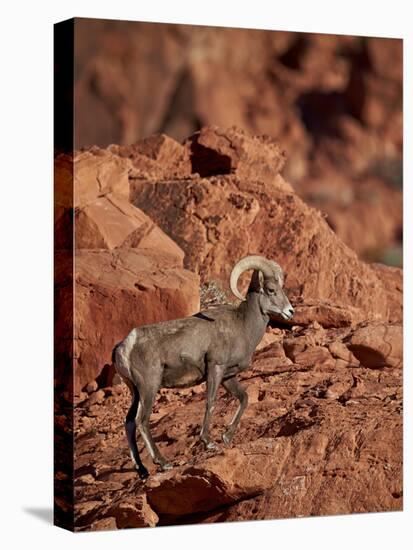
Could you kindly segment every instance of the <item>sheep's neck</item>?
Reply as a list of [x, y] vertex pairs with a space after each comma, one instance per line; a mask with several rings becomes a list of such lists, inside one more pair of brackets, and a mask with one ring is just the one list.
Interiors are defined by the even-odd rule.
[[244, 318], [245, 326], [251, 346], [251, 352], [252, 354], [264, 335], [269, 319], [268, 315], [262, 313], [259, 302], [259, 294], [255, 292], [250, 292], [247, 296], [245, 304], [245, 311]]

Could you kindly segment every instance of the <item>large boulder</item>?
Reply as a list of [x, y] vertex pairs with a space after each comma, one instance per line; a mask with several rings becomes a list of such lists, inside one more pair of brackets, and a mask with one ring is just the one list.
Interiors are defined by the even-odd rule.
[[55, 248], [70, 250], [74, 246], [73, 233], [74, 216], [98, 198], [102, 199], [109, 194], [125, 200], [129, 200], [129, 173], [132, 168], [130, 161], [113, 154], [106, 150], [95, 148], [91, 151], [78, 152], [74, 155], [61, 154], [56, 157], [54, 165], [54, 214], [55, 236]]
[[106, 376], [103, 385], [110, 385], [114, 372], [109, 366], [102, 374], [105, 365], [111, 365], [111, 355], [114, 345], [126, 336], [133, 327], [191, 315], [199, 310], [199, 283], [196, 275], [182, 268], [182, 260], [161, 250], [133, 249], [117, 249], [112, 251], [106, 250], [77, 250], [75, 257], [75, 311], [74, 309], [75, 343], [74, 385], [76, 394], [89, 382], [100, 376]]
[[55, 158], [54, 167], [54, 182], [55, 186], [54, 205], [59, 209], [81, 208], [98, 198], [113, 193], [125, 199], [129, 199], [129, 173], [133, 168], [129, 158], [122, 158], [108, 150], [95, 147], [87, 151], [76, 152], [73, 156], [68, 154], [60, 154]]
[[363, 366], [371, 368], [396, 367], [401, 367], [403, 359], [403, 333], [402, 326], [398, 324], [393, 325], [378, 323], [374, 323], [358, 328], [347, 341], [347, 345], [349, 349], [357, 358]]
[[288, 440], [277, 440], [262, 438], [252, 443], [248, 443], [225, 451], [220, 455], [209, 458], [197, 465], [184, 468], [177, 472], [170, 472], [155, 477], [147, 483], [147, 496], [150, 506], [159, 514], [177, 516], [187, 515], [196, 512], [206, 512], [221, 506], [254, 496], [272, 487], [276, 482], [285, 461], [289, 453], [290, 444]]
[[[355, 321], [366, 319], [388, 319], [390, 307], [385, 286], [378, 271], [358, 259], [357, 255], [344, 244], [331, 229], [321, 213], [303, 202], [279, 173], [283, 163], [283, 153], [272, 140], [248, 139], [243, 132], [227, 131], [211, 128], [204, 131], [206, 137], [201, 148], [192, 146], [202, 138], [202, 132], [187, 142], [191, 149], [193, 166], [198, 164], [197, 155], [201, 155], [201, 173], [205, 157], [216, 159], [215, 171], [222, 170], [223, 174], [203, 178], [196, 175], [192, 179], [160, 181], [131, 180], [131, 201], [154, 220], [185, 251], [185, 266], [199, 274], [203, 282], [214, 279], [226, 287], [233, 264], [247, 254], [258, 253], [279, 261], [287, 275], [286, 285], [290, 293], [306, 301], [323, 300], [334, 306], [350, 306], [358, 310]], [[265, 166], [265, 157], [270, 161]]]
[[265, 181], [270, 180], [281, 171], [285, 163], [286, 155], [276, 140], [267, 135], [255, 136], [249, 134], [234, 127], [224, 130], [214, 126], [206, 126], [191, 136], [185, 143], [189, 149], [191, 154], [192, 171], [204, 177], [219, 174], [227, 174], [234, 173], [241, 178]]
[[110, 193], [91, 202], [81, 208], [77, 208], [75, 212], [75, 248], [97, 249], [102, 248], [112, 249], [117, 248], [141, 248], [152, 249], [167, 252], [174, 255], [182, 261], [184, 254], [180, 247], [157, 226], [147, 215], [137, 208], [131, 205], [129, 201], [120, 196]]

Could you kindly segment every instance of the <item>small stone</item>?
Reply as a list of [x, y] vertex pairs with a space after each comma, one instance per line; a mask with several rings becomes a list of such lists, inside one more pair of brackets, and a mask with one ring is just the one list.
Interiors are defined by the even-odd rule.
[[263, 349], [278, 341], [280, 337], [276, 334], [272, 332], [265, 332], [264, 335], [262, 339], [256, 348], [256, 351]]
[[88, 400], [88, 405], [89, 407], [93, 405], [102, 403], [105, 397], [105, 393], [104, 390], [99, 390], [91, 394]]
[[96, 404], [89, 406], [88, 411], [89, 416], [92, 417], [97, 417], [101, 414], [100, 409], [100, 407]]
[[76, 481], [81, 484], [83, 485], [87, 485], [94, 484], [96, 480], [95, 479], [91, 474], [86, 474], [84, 475], [79, 477]]
[[334, 360], [329, 352], [326, 347], [318, 346], [308, 346], [305, 350], [301, 352], [294, 355], [294, 362], [301, 365], [321, 365], [321, 364], [325, 366], [329, 365], [334, 366]]
[[111, 508], [110, 513], [116, 517], [116, 521], [118, 528], [145, 527], [153, 527], [157, 524], [159, 520], [158, 516], [155, 512], [149, 505], [146, 499], [146, 495], [140, 495], [132, 502], [123, 502], [116, 504]]
[[87, 430], [91, 428], [93, 424], [93, 421], [88, 417], [86, 416], [82, 418], [82, 424], [84, 429]]
[[260, 390], [258, 386], [254, 384], [249, 384], [246, 389], [248, 396], [248, 400], [249, 404], [258, 403], [259, 399]]
[[335, 341], [329, 344], [328, 348], [330, 352], [336, 359], [340, 359], [345, 362], [350, 366], [359, 366], [360, 363], [353, 354], [347, 347], [346, 345], [339, 341]]
[[93, 382], [90, 382], [86, 385], [85, 390], [88, 394], [90, 394], [97, 391], [98, 389], [98, 385], [96, 381], [91, 381]]
[[85, 401], [88, 397], [88, 394], [85, 392], [81, 391], [80, 393], [74, 396], [74, 403], [75, 405], [79, 405]]
[[96, 512], [100, 508], [102, 507], [102, 501], [98, 500], [88, 501], [75, 504], [75, 514], [77, 521], [82, 518]]
[[183, 397], [187, 396], [192, 394], [192, 388], [183, 388], [177, 391], [178, 395], [182, 396]]

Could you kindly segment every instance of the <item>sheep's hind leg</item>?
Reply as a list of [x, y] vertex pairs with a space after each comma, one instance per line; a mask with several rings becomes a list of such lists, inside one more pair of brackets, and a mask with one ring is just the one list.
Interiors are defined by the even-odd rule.
[[222, 439], [225, 445], [229, 445], [231, 442], [242, 415], [248, 403], [248, 397], [247, 393], [243, 388], [235, 377], [233, 377], [223, 381], [223, 385], [228, 392], [237, 397], [240, 403], [238, 408], [232, 420], [223, 434]]
[[154, 463], [160, 466], [162, 470], [167, 470], [173, 468], [173, 465], [167, 462], [158, 449], [149, 429], [149, 420], [155, 398], [159, 388], [155, 385], [147, 389], [142, 403], [141, 417], [138, 424], [141, 435], [150, 454]]
[[215, 365], [213, 366], [208, 366], [207, 381], [207, 402], [205, 414], [201, 431], [200, 437], [206, 448], [210, 450], [216, 449], [216, 445], [211, 440], [209, 434], [209, 427], [210, 421], [214, 407], [216, 397], [218, 388], [222, 380], [225, 369], [222, 365]]
[[138, 471], [138, 473], [141, 479], [146, 479], [149, 475], [148, 471], [142, 462], [140, 458], [136, 440], [136, 419], [140, 398], [138, 389], [131, 383], [127, 380], [127, 384], [132, 394], [132, 403], [126, 417], [125, 424], [125, 429], [132, 458]]

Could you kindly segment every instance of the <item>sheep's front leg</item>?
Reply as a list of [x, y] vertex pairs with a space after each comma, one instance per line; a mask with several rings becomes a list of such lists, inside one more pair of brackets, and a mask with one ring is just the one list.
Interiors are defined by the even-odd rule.
[[233, 437], [242, 415], [248, 403], [248, 397], [247, 393], [243, 388], [235, 377], [233, 377], [223, 381], [223, 385], [227, 391], [239, 399], [239, 406], [232, 420], [228, 426], [222, 437], [223, 442], [228, 446], [231, 442]]
[[207, 401], [205, 414], [200, 436], [201, 440], [207, 449], [215, 449], [216, 445], [210, 440], [209, 431], [209, 426], [214, 406], [218, 388], [222, 381], [225, 369], [225, 367], [221, 365], [215, 365], [213, 366], [208, 366], [207, 379]]

